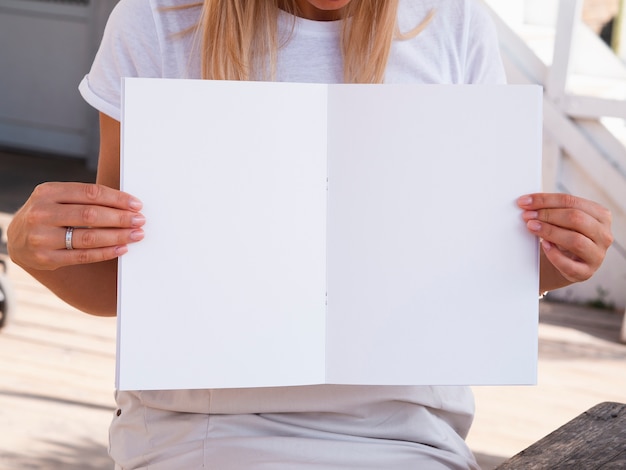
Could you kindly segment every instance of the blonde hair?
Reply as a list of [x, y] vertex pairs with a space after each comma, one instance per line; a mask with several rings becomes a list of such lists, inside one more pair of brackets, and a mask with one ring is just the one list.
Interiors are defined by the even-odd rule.
[[[296, 0], [205, 0], [186, 7], [203, 7], [196, 31], [201, 58], [202, 77], [206, 79], [227, 80], [270, 80], [274, 78], [279, 47], [278, 24], [279, 7], [295, 16], [301, 15]], [[401, 33], [397, 25], [398, 0], [353, 0], [345, 7], [343, 27], [341, 35], [341, 47], [344, 63], [344, 83], [382, 83], [393, 39], [407, 39], [417, 36], [426, 26], [433, 15], [433, 11], [415, 28], [407, 33]]]

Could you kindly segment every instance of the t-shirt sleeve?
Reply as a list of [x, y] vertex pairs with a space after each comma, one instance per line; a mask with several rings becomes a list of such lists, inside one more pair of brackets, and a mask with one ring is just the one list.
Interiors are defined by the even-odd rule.
[[89, 72], [80, 83], [79, 90], [84, 99], [93, 107], [119, 121], [121, 117], [121, 78], [126, 77], [136, 77], [157, 78], [162, 76], [160, 44], [154, 21], [152, 2], [145, 0], [121, 0], [116, 6], [109, 17], [99, 49]]
[[506, 77], [501, 57], [496, 29], [490, 14], [482, 3], [476, 0], [470, 0], [467, 6], [469, 11], [466, 17], [467, 24], [466, 29], [468, 37], [466, 42], [464, 79], [466, 84], [506, 84]]

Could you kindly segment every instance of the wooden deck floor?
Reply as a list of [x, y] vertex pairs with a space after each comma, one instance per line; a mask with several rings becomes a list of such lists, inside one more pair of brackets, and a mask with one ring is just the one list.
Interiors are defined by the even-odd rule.
[[[108, 427], [114, 407], [113, 394], [115, 351], [115, 320], [91, 317], [80, 313], [67, 306], [15, 266], [9, 266], [8, 278], [14, 288], [18, 307], [14, 318], [0, 334], [0, 408], [0, 470], [20, 469], [66, 470], [113, 469], [106, 452]], [[541, 306], [539, 385], [532, 387], [475, 387], [477, 417], [468, 441], [485, 470], [510, 457], [597, 403], [604, 401], [626, 402], [626, 346], [618, 342], [621, 315], [607, 311], [543, 302]], [[23, 196], [12, 186], [11, 209], [0, 209], [0, 226], [6, 226], [12, 210], [18, 207]], [[7, 201], [0, 186], [0, 203]]]
[[[96, 318], [79, 313], [62, 302], [20, 269], [11, 264], [7, 278], [12, 286], [17, 304], [14, 314], [0, 334], [0, 425], [3, 434], [0, 440], [0, 469], [82, 470], [93, 469], [113, 469], [106, 450], [108, 425], [114, 405], [113, 396], [115, 353], [115, 320], [111, 318]], [[0, 214], [0, 221], [6, 222], [7, 216]]]

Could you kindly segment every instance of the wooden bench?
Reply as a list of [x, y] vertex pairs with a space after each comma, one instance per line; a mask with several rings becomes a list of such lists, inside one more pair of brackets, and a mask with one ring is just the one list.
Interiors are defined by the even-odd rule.
[[572, 470], [609, 470], [626, 469], [626, 404], [603, 402], [585, 412], [497, 467], [497, 470], [549, 470], [565, 469]]

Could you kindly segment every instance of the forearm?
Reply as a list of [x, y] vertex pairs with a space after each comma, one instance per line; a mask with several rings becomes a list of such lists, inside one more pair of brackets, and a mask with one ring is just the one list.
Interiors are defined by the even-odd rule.
[[570, 285], [572, 282], [565, 278], [551, 262], [547, 258], [541, 249], [540, 256], [540, 289], [539, 287], [540, 294], [563, 287]]
[[65, 302], [82, 311], [96, 316], [112, 316], [116, 315], [117, 301], [117, 259], [104, 262], [63, 267], [52, 271], [25, 269], [29, 273]]

